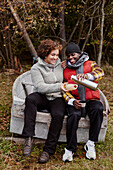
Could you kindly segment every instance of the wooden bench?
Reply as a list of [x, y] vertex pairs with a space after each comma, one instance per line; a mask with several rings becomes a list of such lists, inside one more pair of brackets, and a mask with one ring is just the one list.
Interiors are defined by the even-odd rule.
[[[24, 116], [25, 100], [26, 96], [33, 92], [33, 83], [32, 83], [30, 71], [27, 71], [18, 77], [15, 81], [13, 85], [13, 89], [12, 93], [13, 97], [13, 101], [11, 111], [10, 131], [11, 133], [22, 134], [22, 132], [24, 124]], [[35, 129], [35, 137], [41, 139], [45, 139], [47, 138], [48, 130], [50, 125], [51, 117], [49, 113], [43, 112], [37, 112], [36, 122]], [[88, 140], [89, 132], [89, 120], [87, 115], [86, 118], [81, 118], [79, 122], [79, 126], [77, 132], [78, 143], [81, 142], [85, 142]], [[99, 141], [104, 141], [105, 139], [106, 132], [107, 128], [107, 116], [109, 112], [109, 105], [107, 100], [105, 96], [99, 88], [99, 92], [101, 97], [101, 101], [103, 102], [104, 106], [104, 113], [103, 111], [104, 117], [103, 122], [101, 128], [99, 136]], [[65, 116], [62, 129], [59, 140], [61, 142], [66, 142], [66, 120], [67, 116]]]

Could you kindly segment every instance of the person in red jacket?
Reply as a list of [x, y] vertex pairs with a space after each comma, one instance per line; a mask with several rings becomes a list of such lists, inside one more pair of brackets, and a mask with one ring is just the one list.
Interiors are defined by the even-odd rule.
[[[77, 89], [70, 92], [63, 92], [63, 96], [66, 102], [68, 103], [67, 108], [68, 112], [67, 125], [67, 130], [66, 134], [67, 140], [67, 145], [65, 149], [65, 152], [62, 159], [64, 161], [72, 161], [73, 159], [73, 152], [75, 152], [77, 148], [77, 136], [76, 132], [78, 127], [78, 123], [81, 117], [85, 117], [86, 112], [88, 115], [90, 120], [89, 139], [85, 145], [84, 148], [86, 152], [86, 157], [89, 159], [96, 159], [95, 144], [98, 140], [98, 137], [103, 119], [103, 105], [100, 100], [100, 97], [98, 89], [94, 91], [84, 86], [79, 84]], [[64, 70], [64, 78], [66, 82], [71, 83], [75, 83], [71, 78], [72, 75], [76, 75], [78, 80], [88, 79], [89, 80], [96, 82], [103, 78], [104, 77], [104, 73], [102, 69], [97, 65], [95, 61], [90, 61], [87, 53], [81, 51], [78, 45], [73, 42], [70, 42], [67, 47], [66, 50], [66, 54], [67, 58], [66, 62], [67, 66]], [[83, 101], [87, 104], [83, 107], [81, 101]]]

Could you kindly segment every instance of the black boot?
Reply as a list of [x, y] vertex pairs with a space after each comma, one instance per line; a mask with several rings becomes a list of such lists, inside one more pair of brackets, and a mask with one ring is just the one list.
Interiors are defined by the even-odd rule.
[[49, 153], [48, 153], [44, 151], [43, 151], [40, 156], [39, 159], [39, 163], [45, 163], [49, 161]]
[[25, 140], [25, 142], [23, 150], [23, 155], [25, 156], [29, 156], [30, 155], [32, 151], [33, 139], [32, 137], [27, 137]]

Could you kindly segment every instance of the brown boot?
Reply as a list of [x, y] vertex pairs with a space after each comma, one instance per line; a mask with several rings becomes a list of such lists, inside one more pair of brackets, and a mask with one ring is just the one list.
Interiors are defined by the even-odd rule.
[[39, 159], [39, 163], [45, 163], [49, 161], [49, 153], [48, 153], [44, 151], [43, 151], [40, 156]]
[[33, 139], [32, 137], [29, 137], [25, 139], [25, 142], [23, 150], [23, 155], [25, 156], [29, 156], [30, 155], [32, 151]]

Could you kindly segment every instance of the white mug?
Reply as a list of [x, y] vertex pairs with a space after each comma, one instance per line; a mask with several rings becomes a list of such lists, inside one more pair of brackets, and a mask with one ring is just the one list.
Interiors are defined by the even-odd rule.
[[78, 87], [78, 85], [76, 84], [66, 84], [65, 86], [66, 90], [73, 91], [71, 90], [76, 90]]
[[86, 106], [86, 101], [81, 101], [79, 102], [83, 105], [81, 106], [84, 107]]

